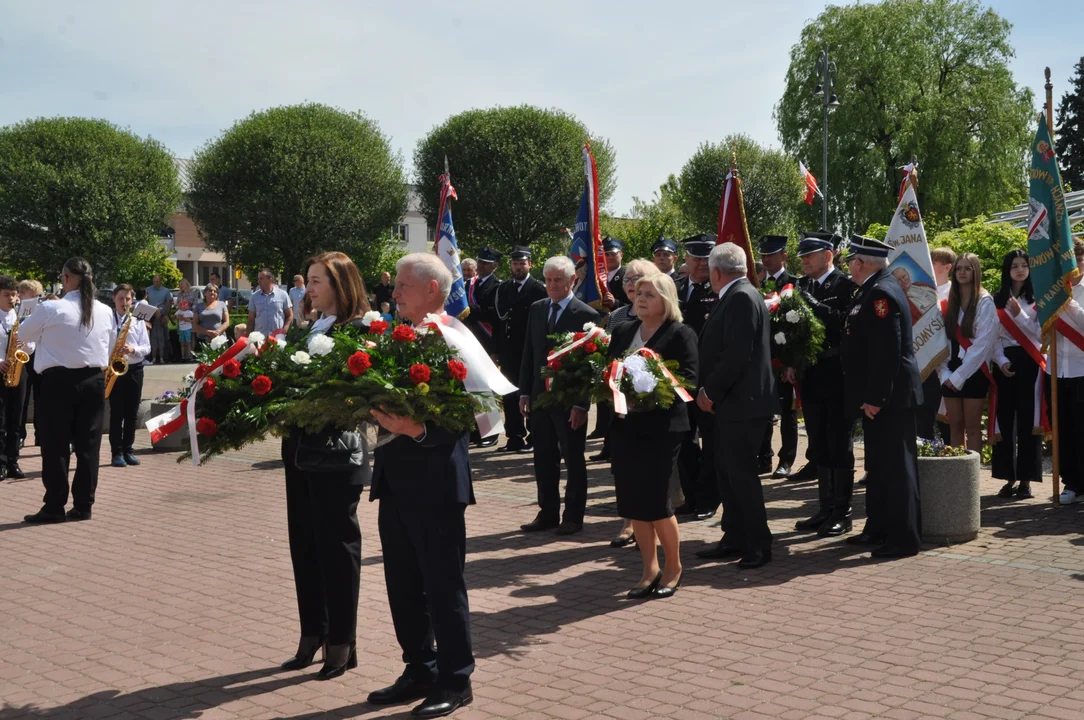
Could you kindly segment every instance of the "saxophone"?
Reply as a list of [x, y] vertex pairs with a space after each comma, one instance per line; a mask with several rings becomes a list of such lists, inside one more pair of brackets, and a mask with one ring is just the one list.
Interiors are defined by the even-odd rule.
[[128, 370], [128, 362], [124, 352], [124, 348], [133, 317], [131, 310], [129, 310], [125, 324], [118, 334], [112, 350], [108, 366], [103, 370], [106, 383], [104, 396], [108, 399], [117, 378], [126, 374]]
[[20, 383], [23, 366], [30, 358], [27, 352], [19, 347], [18, 337], [19, 317], [16, 312], [16, 319], [9, 333], [6, 359], [9, 364], [8, 370], [4, 375], [4, 383], [6, 387], [16, 387]]

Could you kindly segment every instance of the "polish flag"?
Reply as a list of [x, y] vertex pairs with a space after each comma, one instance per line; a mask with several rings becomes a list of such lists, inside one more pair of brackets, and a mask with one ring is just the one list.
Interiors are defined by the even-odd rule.
[[818, 187], [817, 180], [801, 161], [799, 161], [799, 168], [806, 187], [804, 199], [807, 205], [812, 205], [814, 196], [819, 196], [823, 197]]

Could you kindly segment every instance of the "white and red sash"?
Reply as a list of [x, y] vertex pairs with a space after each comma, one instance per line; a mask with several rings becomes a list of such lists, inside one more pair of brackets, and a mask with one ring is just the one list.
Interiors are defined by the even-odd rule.
[[[1047, 364], [1040, 347], [1020, 326], [1016, 318], [1004, 309], [998, 309], [997, 314], [1001, 325], [1038, 366], [1040, 370], [1045, 371]], [[1043, 387], [1043, 371], [1037, 375], [1033, 395], [1033, 434], [1045, 434], [1050, 432], [1045, 392]], [[993, 442], [999, 441], [1001, 437], [1001, 429], [996, 417], [996, 407], [991, 405], [991, 414], [994, 420]]]
[[[996, 440], [996, 414], [998, 391], [988, 362], [982, 365], [982, 370], [988, 381], [988, 403], [987, 442], [992, 445]], [[958, 321], [955, 328], [955, 338], [958, 344], [966, 352], [973, 346], [973, 340], [965, 336]], [[948, 302], [946, 298], [940, 302], [943, 315], [947, 314]]]

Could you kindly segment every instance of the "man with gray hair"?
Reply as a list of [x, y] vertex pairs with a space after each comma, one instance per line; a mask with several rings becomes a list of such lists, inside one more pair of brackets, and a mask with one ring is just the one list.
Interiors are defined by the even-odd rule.
[[762, 487], [758, 471], [758, 451], [767, 426], [778, 405], [770, 363], [770, 330], [768, 314], [763, 298], [747, 278], [747, 263], [744, 250], [735, 243], [723, 243], [712, 249], [708, 259], [711, 285], [719, 298], [701, 332], [699, 344], [699, 368], [697, 406], [703, 413], [714, 413], [714, 437], [704, 437], [705, 447], [714, 443], [713, 459], [723, 511], [722, 522], [723, 536], [716, 547], [697, 554], [712, 559], [741, 555], [739, 567], [748, 570], [770, 562], [772, 537], [768, 527]]
[[[526, 338], [519, 375], [521, 413], [530, 419], [533, 444], [539, 511], [534, 520], [520, 527], [527, 533], [557, 528], [558, 535], [571, 535], [582, 530], [587, 497], [587, 479], [585, 455], [587, 413], [590, 403], [590, 396], [583, 397], [571, 407], [536, 409], [533, 404], [545, 389], [541, 371], [554, 344], [550, 335], [583, 331], [586, 323], [598, 323], [599, 313], [573, 296], [572, 285], [576, 267], [566, 256], [554, 256], [546, 261], [543, 272], [548, 297], [533, 303], [529, 311]], [[563, 456], [567, 473], [564, 518], [560, 513], [560, 463]]]

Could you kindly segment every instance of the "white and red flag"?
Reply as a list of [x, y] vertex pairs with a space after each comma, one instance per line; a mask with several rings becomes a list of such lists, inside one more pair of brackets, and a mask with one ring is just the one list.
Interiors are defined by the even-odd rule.
[[812, 205], [815, 196], [819, 196], [823, 197], [818, 186], [817, 180], [803, 163], [799, 160], [799, 167], [805, 186], [805, 194], [804, 199], [807, 205]]

